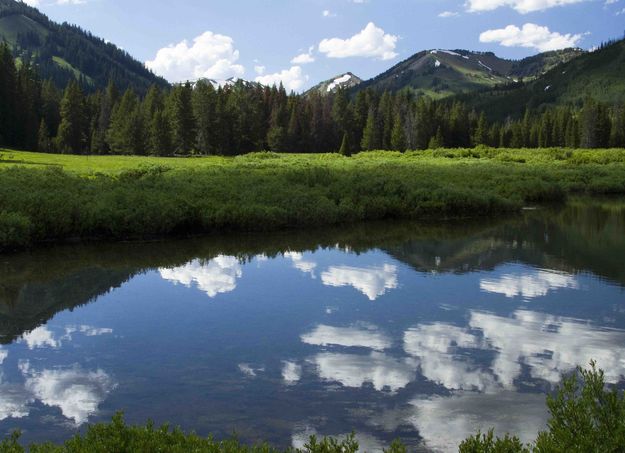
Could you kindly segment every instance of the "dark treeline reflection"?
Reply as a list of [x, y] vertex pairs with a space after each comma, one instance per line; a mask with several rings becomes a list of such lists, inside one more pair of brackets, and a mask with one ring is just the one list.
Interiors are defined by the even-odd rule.
[[287, 252], [301, 252], [338, 247], [356, 253], [380, 249], [419, 272], [436, 273], [461, 273], [490, 270], [505, 263], [519, 262], [540, 268], [570, 273], [589, 272], [625, 287], [625, 234], [625, 202], [617, 200], [572, 200], [564, 207], [543, 208], [516, 216], [486, 223], [473, 222], [433, 224], [397, 223], [374, 223], [320, 230], [223, 236], [162, 242], [68, 245], [4, 256], [0, 262], [0, 342], [7, 345], [24, 333], [44, 324], [58, 312], [85, 304], [130, 280], [134, 276], [153, 269], [181, 266], [195, 259], [208, 261], [220, 255], [232, 256], [244, 263], [259, 255], [271, 258]]

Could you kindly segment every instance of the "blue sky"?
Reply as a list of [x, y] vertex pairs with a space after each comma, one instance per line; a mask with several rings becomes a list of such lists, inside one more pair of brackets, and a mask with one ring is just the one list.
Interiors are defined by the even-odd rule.
[[573, 46], [589, 49], [608, 39], [622, 37], [625, 30], [625, 0], [219, 0], [179, 0], [175, 2], [160, 0], [27, 0], [54, 20], [74, 23], [118, 45], [172, 82], [203, 77], [218, 79], [237, 77], [269, 83], [282, 80], [288, 88], [299, 91], [339, 74], [350, 71], [365, 79], [376, 75], [420, 50], [438, 48], [492, 51], [501, 56], [518, 59], [545, 50]]

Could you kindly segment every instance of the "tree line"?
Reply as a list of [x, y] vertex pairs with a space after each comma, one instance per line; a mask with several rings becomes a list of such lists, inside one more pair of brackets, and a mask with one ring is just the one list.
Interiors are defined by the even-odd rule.
[[495, 147], [625, 147], [625, 105], [605, 105], [588, 99], [582, 107], [557, 106], [538, 111], [527, 111], [522, 118], [489, 122], [485, 114], [472, 110], [460, 101], [434, 101], [405, 92], [392, 93], [363, 90], [354, 95], [342, 90], [328, 97], [316, 92], [305, 95], [288, 94], [282, 86], [269, 87], [242, 81], [215, 87], [209, 80], [183, 84], [164, 89], [154, 84], [144, 97], [129, 89], [121, 93], [112, 82], [103, 90], [86, 94], [77, 81], [71, 80], [64, 90], [59, 90], [51, 80], [41, 81], [34, 67], [27, 62], [17, 65], [7, 45], [0, 46], [0, 145], [44, 152], [91, 154], [186, 155], [235, 155], [262, 150], [281, 152], [340, 152], [347, 155], [363, 150], [394, 150], [469, 147], [484, 145]]

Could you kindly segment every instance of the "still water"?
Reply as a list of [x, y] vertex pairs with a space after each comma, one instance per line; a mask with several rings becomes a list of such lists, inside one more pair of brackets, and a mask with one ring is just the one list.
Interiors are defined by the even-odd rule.
[[596, 358], [610, 382], [623, 386], [625, 379], [625, 202], [614, 200], [576, 200], [563, 207], [532, 210], [515, 217], [490, 222], [435, 225], [388, 223], [318, 231], [131, 244], [64, 246], [0, 258], [0, 434], [22, 428], [24, 442], [45, 440], [62, 441], [89, 423], [107, 420], [121, 409], [130, 423], [171, 422], [203, 435], [229, 437], [234, 431], [243, 442], [267, 440], [281, 447], [302, 446], [310, 434], [341, 436], [354, 430], [363, 449], [377, 452], [399, 437], [415, 451], [453, 451], [466, 435], [492, 427], [499, 433], [513, 431], [529, 442], [546, 424], [545, 396], [565, 373]]

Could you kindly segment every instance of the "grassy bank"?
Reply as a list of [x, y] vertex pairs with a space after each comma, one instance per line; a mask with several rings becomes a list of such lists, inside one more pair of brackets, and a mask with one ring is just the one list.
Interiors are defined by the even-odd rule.
[[126, 239], [230, 230], [268, 230], [382, 219], [430, 219], [487, 216], [514, 211], [529, 203], [561, 201], [570, 193], [625, 194], [625, 150], [504, 150], [483, 148], [472, 150], [439, 150], [403, 153], [379, 152], [362, 153], [350, 158], [334, 154], [307, 155], [259, 153], [239, 157], [169, 158], [52, 155], [3, 150], [0, 155], [0, 249], [26, 247], [42, 241], [78, 238]]

